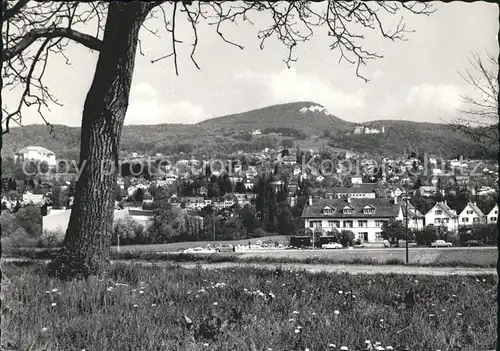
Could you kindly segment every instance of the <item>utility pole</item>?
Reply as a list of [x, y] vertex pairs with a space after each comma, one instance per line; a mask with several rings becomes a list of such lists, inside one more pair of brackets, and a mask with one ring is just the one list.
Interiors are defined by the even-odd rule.
[[405, 197], [406, 215], [406, 241], [406, 264], [410, 263], [409, 262], [409, 255], [408, 236], [408, 219], [409, 215], [408, 210], [408, 194], [407, 185], [405, 188]]
[[213, 209], [213, 243], [215, 249], [215, 232], [216, 234], [215, 229], [215, 206]]

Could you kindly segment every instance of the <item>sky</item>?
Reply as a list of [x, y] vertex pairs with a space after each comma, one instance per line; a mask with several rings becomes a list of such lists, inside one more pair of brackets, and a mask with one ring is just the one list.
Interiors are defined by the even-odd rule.
[[[308, 100], [324, 105], [330, 113], [346, 120], [359, 123], [372, 120], [395, 119], [428, 122], [449, 122], [457, 119], [459, 109], [464, 107], [460, 94], [475, 94], [458, 74], [469, 67], [468, 59], [473, 53], [498, 55], [498, 7], [491, 3], [475, 2], [470, 3], [458, 2], [444, 3], [434, 2], [435, 13], [428, 17], [402, 13], [407, 26], [415, 31], [407, 35], [407, 41], [393, 41], [383, 38], [375, 32], [368, 33], [364, 46], [381, 54], [383, 58], [368, 61], [367, 66], [361, 68], [361, 73], [370, 80], [366, 83], [355, 75], [355, 66], [346, 62], [338, 63], [339, 53], [329, 48], [329, 39], [324, 31], [317, 31], [310, 41], [299, 45], [296, 51], [297, 60], [289, 69], [283, 61], [287, 51], [277, 40], [270, 40], [261, 51], [256, 33], [266, 21], [264, 14], [254, 14], [251, 18], [254, 24], [226, 25], [222, 28], [228, 39], [244, 46], [243, 50], [222, 41], [216, 33], [214, 26], [200, 25], [196, 57], [200, 70], [193, 65], [189, 58], [193, 36], [187, 21], [178, 21], [178, 38], [184, 42], [177, 45], [179, 72], [177, 77], [171, 58], [154, 63], [150, 61], [171, 52], [171, 40], [162, 28], [164, 24], [160, 18], [148, 20], [148, 29], [158, 28], [160, 34], [156, 36], [143, 29], [140, 35], [143, 54], [137, 54], [131, 93], [125, 124], [194, 123], [211, 118], [281, 103]], [[65, 52], [72, 65], [66, 65], [62, 57], [52, 57], [48, 64], [45, 83], [64, 106], [52, 106], [47, 116], [50, 123], [80, 126], [83, 103], [92, 80], [98, 54], [78, 44], [70, 44]], [[21, 124], [43, 123], [34, 110], [27, 110]], [[13, 104], [14, 91], [3, 94], [4, 104]], [[401, 19], [399, 14], [386, 19], [390, 28]], [[96, 30], [90, 25], [79, 29], [90, 34]]]

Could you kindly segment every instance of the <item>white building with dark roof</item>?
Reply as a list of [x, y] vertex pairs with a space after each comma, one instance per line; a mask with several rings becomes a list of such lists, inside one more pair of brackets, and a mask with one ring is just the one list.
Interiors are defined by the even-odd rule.
[[397, 199], [373, 198], [348, 198], [324, 199], [319, 199], [314, 201], [310, 197], [309, 202], [305, 207], [302, 214], [302, 218], [305, 222], [305, 228], [315, 231], [319, 228], [324, 233], [346, 230], [352, 231], [356, 237], [366, 242], [380, 242], [384, 240], [381, 235], [383, 223], [393, 219], [398, 219], [403, 220], [402, 205]]
[[458, 230], [459, 216], [457, 215], [455, 210], [453, 210], [448, 206], [446, 201], [442, 202], [437, 202], [435, 206], [425, 214], [425, 225], [430, 226], [441, 227], [451, 232], [455, 232]]
[[480, 209], [475, 202], [469, 202], [459, 215], [459, 225], [476, 225], [485, 223], [485, 217], [483, 213]]
[[497, 223], [498, 215], [498, 204], [496, 204], [494, 208], [487, 214], [487, 222], [488, 224], [492, 224]]
[[28, 160], [32, 160], [36, 162], [45, 162], [49, 166], [56, 166], [56, 157], [55, 153], [43, 147], [39, 146], [27, 146], [15, 152], [14, 157], [15, 161], [19, 162], [23, 162]]

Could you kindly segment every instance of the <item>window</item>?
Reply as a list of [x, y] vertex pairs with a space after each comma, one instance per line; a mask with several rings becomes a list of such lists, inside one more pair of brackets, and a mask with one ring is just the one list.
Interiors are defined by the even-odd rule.
[[375, 232], [375, 240], [378, 241], [382, 241], [383, 239], [381, 232], [377, 232], [376, 234]]
[[339, 222], [341, 221], [332, 221], [334, 222], [334, 226], [338, 228], [339, 228], [341, 223]]
[[348, 208], [344, 208], [343, 211], [344, 214], [352, 214], [352, 209]]
[[465, 222], [469, 222], [469, 218], [465, 217], [463, 219], [462, 217], [462, 222], [467, 223]]
[[442, 214], [442, 210], [436, 210], [435, 213], [435, 215], [441, 215]]
[[344, 227], [351, 228], [353, 227], [353, 221], [344, 221]]
[[441, 223], [441, 219], [439, 218], [435, 218], [434, 220], [434, 224], [440, 224]]
[[368, 233], [366, 232], [361, 232], [358, 234], [358, 238], [362, 239], [364, 241], [368, 241]]
[[498, 210], [495, 210], [494, 214], [498, 214]]
[[387, 221], [381, 220], [375, 220], [375, 226], [378, 227], [382, 227], [382, 225]]
[[473, 214], [473, 211], [471, 210], [469, 210], [465, 213], [469, 214]]
[[495, 217], [491, 217], [490, 220], [492, 222], [496, 222], [497, 220], [497, 218]]
[[367, 227], [368, 221], [364, 220], [359, 220], [358, 223], [359, 227]]
[[478, 223], [479, 222], [479, 218], [475, 217], [477, 218], [473, 218], [473, 223]]
[[374, 213], [374, 209], [372, 208], [365, 208], [364, 210], [364, 214], [372, 214]]
[[443, 224], [448, 224], [449, 220], [448, 218], [443, 218], [442, 221]]
[[337, 221], [329, 220], [328, 223], [328, 227], [335, 227], [336, 226], [335, 223]]
[[312, 228], [314, 228], [321, 227], [322, 221], [310, 221], [309, 223], [309, 227]]

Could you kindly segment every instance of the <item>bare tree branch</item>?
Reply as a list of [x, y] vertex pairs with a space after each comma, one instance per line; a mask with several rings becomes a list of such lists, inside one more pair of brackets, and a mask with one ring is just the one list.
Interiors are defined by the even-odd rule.
[[70, 39], [94, 50], [100, 51], [102, 47], [102, 41], [90, 35], [68, 28], [49, 28], [47, 29], [34, 29], [17, 44], [13, 47], [3, 52], [2, 61], [10, 60], [26, 49], [39, 38], [47, 38], [49, 39], [62, 37]]

